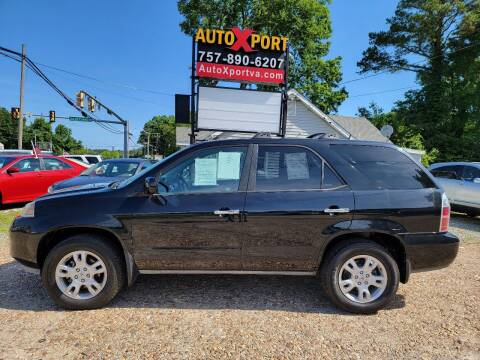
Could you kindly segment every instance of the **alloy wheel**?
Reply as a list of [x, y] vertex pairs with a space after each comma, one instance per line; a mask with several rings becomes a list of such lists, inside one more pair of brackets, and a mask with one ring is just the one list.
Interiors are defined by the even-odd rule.
[[74, 299], [86, 300], [95, 297], [104, 288], [107, 281], [107, 270], [105, 264], [98, 255], [88, 251], [75, 251], [69, 253], [62, 258], [56, 267], [55, 274], [55, 280], [58, 287], [63, 294]]
[[354, 302], [359, 303], [369, 303], [374, 301], [380, 297], [384, 292], [386, 288], [388, 279], [387, 273], [384, 266], [380, 260], [370, 255], [357, 255], [347, 260], [342, 266], [338, 275], [338, 284], [341, 291], [345, 297]]

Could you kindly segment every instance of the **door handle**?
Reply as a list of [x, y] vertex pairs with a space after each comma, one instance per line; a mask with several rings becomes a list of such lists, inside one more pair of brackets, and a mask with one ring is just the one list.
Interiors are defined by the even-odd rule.
[[240, 214], [240, 210], [215, 210], [214, 213], [216, 215], [222, 216], [225, 215], [238, 215]]
[[337, 213], [349, 213], [350, 211], [350, 209], [348, 208], [328, 208], [323, 211], [328, 214], [333, 215]]

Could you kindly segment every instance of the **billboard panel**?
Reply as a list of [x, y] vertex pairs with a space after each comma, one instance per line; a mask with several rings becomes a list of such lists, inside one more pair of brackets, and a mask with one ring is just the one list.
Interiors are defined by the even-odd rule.
[[266, 92], [234, 89], [203, 87], [199, 87], [198, 112], [198, 122], [197, 127], [201, 130], [214, 130], [248, 132], [268, 132], [277, 134], [280, 130], [280, 114], [282, 94], [278, 92]]

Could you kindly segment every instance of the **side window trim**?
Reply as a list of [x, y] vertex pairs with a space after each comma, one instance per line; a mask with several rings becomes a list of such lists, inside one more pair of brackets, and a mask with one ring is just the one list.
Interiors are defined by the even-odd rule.
[[[247, 192], [258, 192], [262, 193], [273, 192], [306, 192], [331, 191], [343, 188], [350, 188], [344, 180], [333, 168], [324, 158], [321, 154], [320, 154], [314, 149], [307, 146], [295, 144], [291, 144], [285, 145], [280, 143], [262, 144], [257, 143], [254, 148], [252, 164], [251, 165], [250, 178], [247, 190]], [[256, 182], [257, 168], [259, 148], [260, 146], [271, 147], [285, 147], [283, 148], [292, 147], [302, 148], [311, 152], [315, 156], [319, 158], [322, 163], [322, 173], [320, 183], [320, 189], [306, 189], [272, 190], [256, 190]], [[324, 178], [324, 172], [325, 166], [329, 167], [333, 173], [343, 185], [332, 188], [323, 188]]]
[[241, 144], [235, 145], [217, 145], [205, 148], [198, 149], [191, 152], [185, 154], [175, 161], [163, 168], [158, 171], [155, 177], [158, 184], [161, 176], [165, 173], [179, 164], [188, 158], [193, 157], [198, 153], [206, 150], [227, 148], [238, 147], [246, 147], [246, 152], [245, 161], [240, 176], [239, 187], [237, 191], [221, 192], [198, 191], [190, 192], [164, 193], [160, 194], [163, 196], [192, 195], [209, 194], [215, 195], [222, 194], [240, 193], [247, 191], [248, 180], [252, 161], [250, 160], [253, 156], [253, 148], [252, 144]]

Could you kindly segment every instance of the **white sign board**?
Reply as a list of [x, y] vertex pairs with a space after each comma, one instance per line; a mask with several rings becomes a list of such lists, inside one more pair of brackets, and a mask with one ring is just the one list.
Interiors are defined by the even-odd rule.
[[217, 158], [209, 159], [195, 158], [195, 171], [194, 184], [195, 186], [216, 185], [217, 183]]
[[247, 132], [262, 132], [279, 133], [280, 127], [281, 93], [219, 88], [200, 87], [199, 91], [198, 110], [198, 129]]
[[241, 152], [219, 152], [218, 157], [218, 171], [217, 178], [223, 180], [238, 180], [240, 177]]

